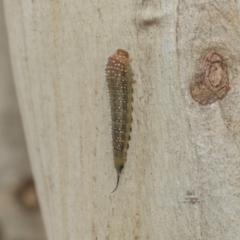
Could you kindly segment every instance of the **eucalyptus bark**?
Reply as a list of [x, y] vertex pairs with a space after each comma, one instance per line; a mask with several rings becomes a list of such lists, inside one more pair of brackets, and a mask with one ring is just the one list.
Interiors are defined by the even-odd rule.
[[[110, 239], [196, 239], [203, 240], [240, 238], [240, 183], [239, 179], [240, 165], [240, 94], [239, 89], [240, 37], [239, 22], [240, 2], [231, 0], [169, 1], [109, 1], [26, 1], [4, 0], [15, 81], [33, 170], [37, 185], [47, 233], [49, 240]], [[127, 161], [121, 175], [121, 181], [116, 192], [110, 194], [116, 183], [116, 173], [114, 167], [112, 153], [110, 112], [105, 75], [105, 67], [108, 57], [119, 48], [128, 51], [132, 60], [131, 65], [134, 73], [133, 114], [131, 141]], [[192, 98], [189, 87], [204, 73], [204, 60], [209, 51], [216, 51], [225, 59], [228, 69], [229, 87], [225, 97], [205, 106], [201, 105]]]

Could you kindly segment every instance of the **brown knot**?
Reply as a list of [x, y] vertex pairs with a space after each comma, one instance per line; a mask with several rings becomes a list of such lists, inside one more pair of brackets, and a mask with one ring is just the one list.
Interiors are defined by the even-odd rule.
[[193, 99], [202, 105], [210, 104], [214, 102], [219, 99], [223, 99], [223, 98], [230, 89], [228, 76], [227, 65], [226, 61], [220, 54], [215, 51], [210, 51], [206, 56], [204, 62], [204, 71], [198, 79], [191, 85], [190, 89]]

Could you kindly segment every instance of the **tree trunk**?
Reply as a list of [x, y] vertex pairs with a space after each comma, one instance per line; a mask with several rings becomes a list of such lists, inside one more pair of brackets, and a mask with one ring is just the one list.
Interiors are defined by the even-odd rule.
[[22, 125], [14, 87], [13, 79], [9, 55], [7, 35], [3, 13], [3, 2], [0, 0], [0, 240], [46, 240], [37, 201], [36, 194], [32, 180], [32, 176], [29, 162], [27, 152]]
[[[240, 2], [231, 0], [220, 1], [203, 0], [199, 1], [125, 1], [25, 1], [5, 0], [5, 7], [15, 81], [33, 170], [36, 181], [47, 233], [49, 240], [110, 239], [163, 239], [167, 240], [188, 239], [210, 240], [215, 239], [240, 239], [240, 180], [239, 176], [240, 170], [239, 150], [240, 144], [240, 97], [238, 76], [240, 59], [240, 37], [239, 22]], [[136, 82], [133, 86], [133, 119], [130, 145], [127, 155], [127, 161], [122, 172], [118, 189], [112, 194], [117, 177], [113, 162], [110, 113], [105, 75], [106, 59], [119, 48], [127, 50], [132, 60], [131, 65]], [[224, 67], [224, 73], [220, 72], [220, 76], [227, 76], [221, 94], [212, 91], [207, 84], [205, 78], [207, 71], [215, 71], [212, 67], [214, 56], [220, 56], [216, 63]], [[190, 92], [190, 85], [197, 83], [208, 91], [196, 96]], [[214, 76], [210, 83], [214, 85], [218, 78]]]

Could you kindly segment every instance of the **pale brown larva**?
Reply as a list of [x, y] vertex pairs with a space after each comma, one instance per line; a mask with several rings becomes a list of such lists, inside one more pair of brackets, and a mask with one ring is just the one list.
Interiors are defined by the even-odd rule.
[[129, 62], [129, 55], [127, 51], [120, 49], [118, 49], [113, 55], [108, 58], [108, 62], [106, 68], [106, 79], [108, 87], [109, 93], [111, 110], [112, 128], [112, 138], [114, 161], [115, 167], [117, 171], [117, 184], [113, 192], [117, 189], [120, 177], [120, 175], [126, 161], [126, 157], [130, 136], [132, 117], [132, 99], [133, 101], [132, 92], [133, 94], [132, 83], [134, 82], [132, 78], [133, 74]]

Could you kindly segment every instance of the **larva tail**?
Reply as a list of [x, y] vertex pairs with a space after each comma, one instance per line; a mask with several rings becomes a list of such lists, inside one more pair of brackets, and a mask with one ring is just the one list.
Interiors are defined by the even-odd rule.
[[115, 192], [118, 187], [119, 182], [120, 178], [120, 174], [118, 174], [117, 179], [117, 184], [115, 188], [111, 193]]

